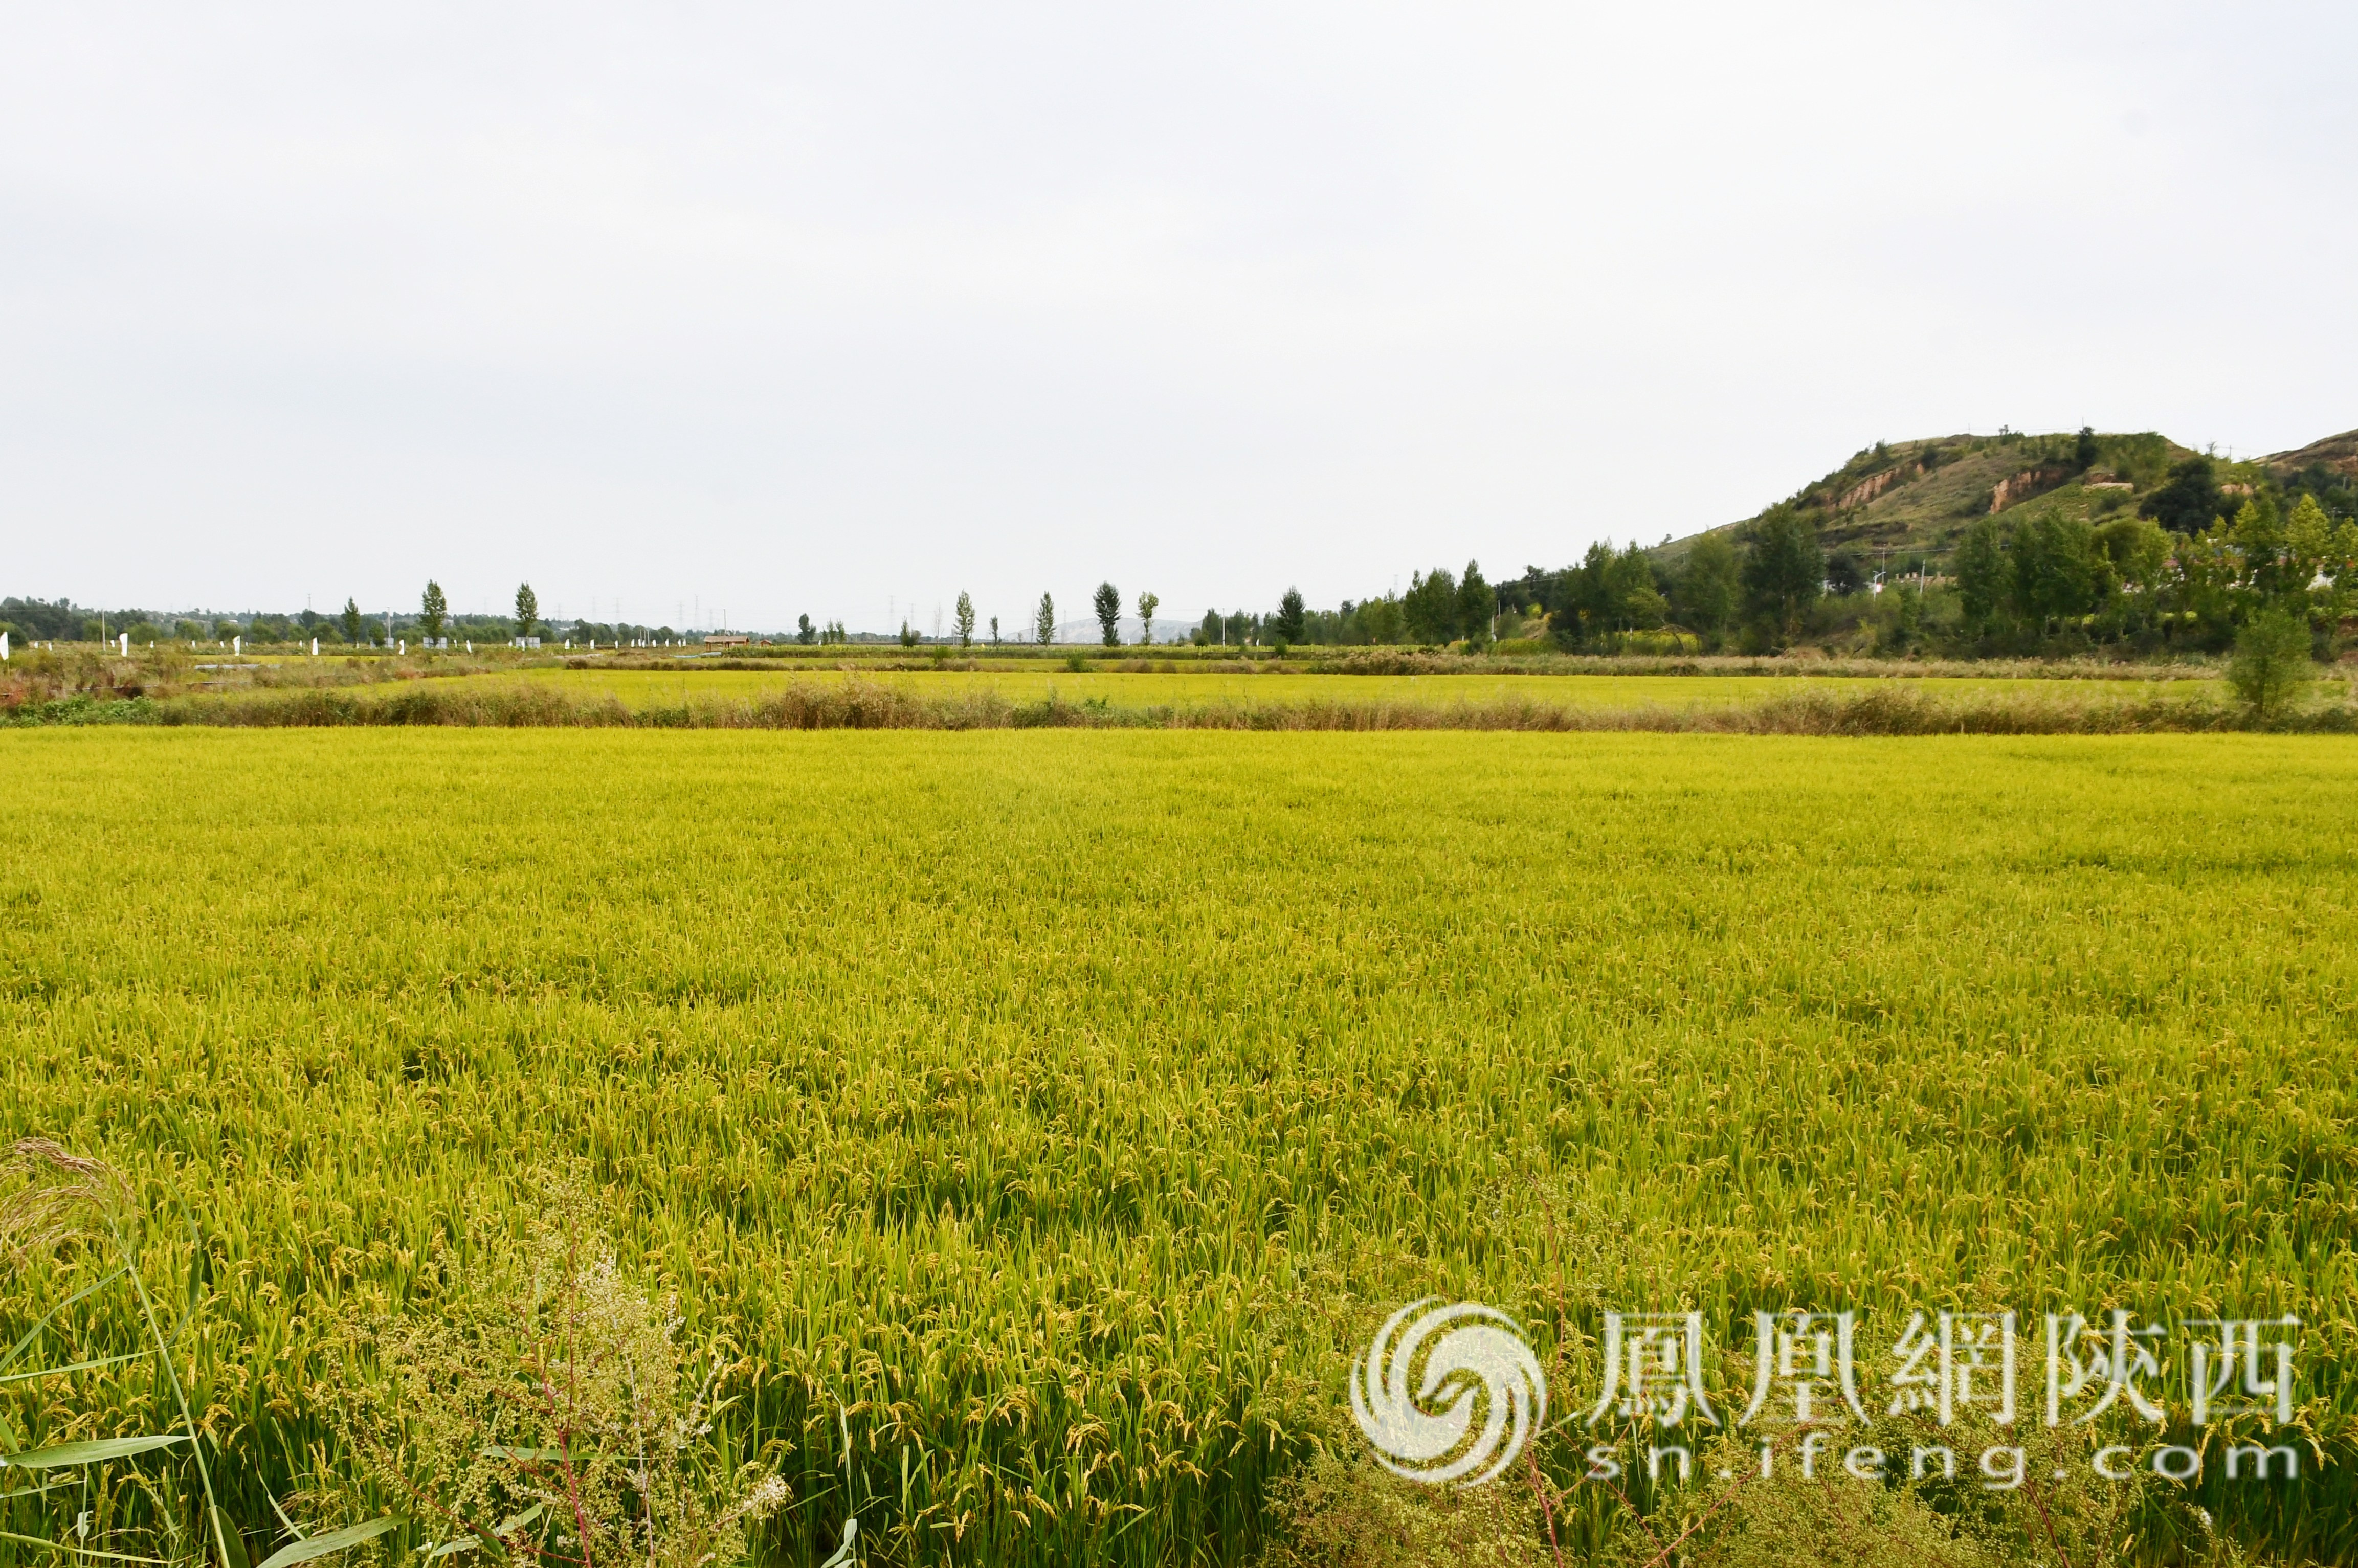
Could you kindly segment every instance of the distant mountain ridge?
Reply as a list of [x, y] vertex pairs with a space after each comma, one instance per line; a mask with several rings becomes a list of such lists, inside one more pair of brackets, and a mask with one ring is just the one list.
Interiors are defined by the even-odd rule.
[[[1875, 444], [1777, 504], [1790, 505], [1816, 528], [1826, 551], [1846, 551], [1870, 566], [1944, 556], [1975, 519], [2036, 506], [2092, 519], [2135, 509], [2179, 464], [2200, 454], [2153, 431], [2136, 434], [2055, 433], [2039, 435], [2005, 431], [1996, 436], [1952, 436]], [[2289, 451], [2245, 460], [2213, 460], [2220, 488], [2232, 496], [2272, 478], [2280, 482], [2320, 470], [2358, 484], [2358, 430], [2351, 430]], [[1676, 565], [1700, 537], [1740, 530], [1766, 513], [1665, 543], [1647, 552], [1664, 565]]]

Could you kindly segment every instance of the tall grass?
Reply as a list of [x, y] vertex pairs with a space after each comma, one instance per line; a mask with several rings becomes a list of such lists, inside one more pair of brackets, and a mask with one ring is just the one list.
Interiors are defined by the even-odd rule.
[[1838, 735], [2201, 733], [2258, 727], [2292, 732], [2346, 733], [2358, 728], [2358, 710], [2336, 690], [2327, 700], [2259, 718], [2212, 697], [2181, 695], [2161, 686], [2147, 693], [2076, 694], [2068, 689], [1953, 691], [1897, 681], [1845, 690], [1781, 693], [1747, 703], [1586, 705], [1524, 691], [1493, 697], [1356, 697], [1345, 687], [1330, 696], [1215, 696], [1165, 702], [1116, 704], [1109, 698], [1015, 697], [984, 687], [935, 692], [854, 677], [835, 682], [799, 681], [747, 696], [701, 695], [626, 703], [615, 693], [577, 693], [548, 685], [442, 682], [232, 693], [194, 698], [103, 703], [79, 699], [19, 710], [20, 724], [138, 723], [240, 728], [385, 726], [789, 730], [892, 729], [1163, 728], [1287, 731], [1431, 730]]
[[[873, 1563], [1247, 1563], [1265, 1545], [1271, 1487], [1351, 1434], [1336, 1416], [1349, 1358], [1388, 1309], [1420, 1294], [1490, 1301], [1531, 1325], [1566, 1409], [1595, 1398], [1600, 1311], [1695, 1308], [1710, 1321], [1714, 1397], [1741, 1409], [1753, 1309], [1856, 1307], [1885, 1347], [1912, 1306], [2302, 1316], [2301, 1422], [2330, 1463], [2294, 1484], [2199, 1489], [2222, 1530], [2297, 1562], [2358, 1558], [2350, 1351], [2358, 1165], [2347, 1045], [2358, 968], [2348, 943], [2358, 758], [2342, 741], [2262, 737], [1824, 739], [1643, 735], [647, 731], [56, 730], [0, 745], [0, 1126], [102, 1152], [159, 1207], [187, 1202], [198, 1230], [148, 1249], [149, 1286], [192, 1303], [175, 1354], [226, 1514], [254, 1529], [277, 1497], [352, 1484], [319, 1399], [342, 1376], [324, 1325], [364, 1295], [433, 1314], [432, 1269], [511, 1246], [532, 1161], [586, 1161], [628, 1265], [676, 1286], [689, 1343], [727, 1340], [749, 1364], [718, 1435], [794, 1487], [762, 1556], [808, 1566], [836, 1552], [851, 1515]], [[129, 1364], [0, 1394], [10, 1445], [166, 1428], [170, 1391]], [[1618, 1550], [1627, 1514], [1581, 1489], [1577, 1423], [1541, 1448], [1573, 1560]], [[106, 1529], [186, 1513], [193, 1471], [101, 1477], [87, 1502]], [[135, 1346], [141, 1326], [115, 1297], [90, 1297], [57, 1320], [54, 1348]], [[0, 1333], [13, 1342], [63, 1294], [39, 1264], [0, 1288]], [[2134, 1552], [2153, 1563], [2201, 1543], [2143, 1519]], [[16, 1501], [5, 1528], [44, 1525], [49, 1501]]]

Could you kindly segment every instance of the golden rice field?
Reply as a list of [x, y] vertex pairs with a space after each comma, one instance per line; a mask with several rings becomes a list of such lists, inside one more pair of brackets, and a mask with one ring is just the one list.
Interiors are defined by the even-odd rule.
[[[2150, 1319], [2299, 1314], [2302, 1478], [2230, 1487], [2212, 1467], [2191, 1497], [2271, 1562], [2353, 1560], [2358, 1190], [2352, 1037], [2358, 983], [2358, 747], [2337, 739], [2231, 735], [1843, 740], [1650, 734], [123, 729], [12, 732], [0, 759], [0, 1132], [51, 1135], [129, 1172], [167, 1216], [146, 1263], [156, 1292], [189, 1305], [174, 1359], [203, 1419], [211, 1471], [256, 1563], [284, 1539], [270, 1499], [331, 1493], [350, 1471], [319, 1412], [341, 1368], [320, 1346], [336, 1308], [372, 1292], [431, 1314], [425, 1259], [494, 1246], [460, 1217], [515, 1209], [533, 1165], [578, 1158], [600, 1184], [623, 1264], [669, 1280], [691, 1338], [724, 1336], [750, 1359], [720, 1438], [785, 1475], [795, 1497], [760, 1541], [761, 1561], [817, 1565], [857, 1513], [864, 1563], [1249, 1563], [1271, 1544], [1270, 1489], [1318, 1447], [1351, 1448], [1344, 1379], [1377, 1322], [1412, 1298], [1479, 1299], [1515, 1314], [1560, 1386], [1540, 1463], [1563, 1496], [1564, 1561], [1645, 1562], [1628, 1509], [1581, 1481], [1605, 1311], [1702, 1312], [1711, 1338], [1704, 1379], [1722, 1412], [1744, 1408], [1755, 1309], [1855, 1309], [1885, 1349], [1910, 1312], [2130, 1308]], [[152, 1429], [166, 1398], [151, 1367], [0, 1385], [7, 1448]], [[128, 1309], [94, 1296], [46, 1330], [50, 1360], [135, 1342]], [[0, 1291], [0, 1349], [57, 1305], [59, 1276], [25, 1267]], [[61, 1539], [81, 1503], [69, 1494], [0, 1504], [16, 1536]], [[2208, 1550], [2181, 1515], [2141, 1520], [2129, 1559]], [[144, 1463], [166, 1490], [122, 1517], [169, 1510], [193, 1483], [169, 1454]]]
[[[822, 685], [857, 679], [928, 696], [991, 692], [1016, 702], [1035, 702], [1053, 696], [1073, 705], [1097, 700], [1133, 708], [1174, 704], [1296, 702], [1314, 700], [1447, 706], [1518, 699], [1541, 705], [1585, 708], [1713, 708], [1743, 707], [1808, 693], [1847, 696], [1890, 687], [1890, 678], [1872, 676], [1452, 674], [1342, 676], [1290, 671], [1273, 673], [1073, 671], [1058, 667], [899, 672], [797, 664], [776, 671], [633, 667], [579, 670], [546, 667], [462, 677], [463, 685], [525, 684], [582, 697], [614, 697], [634, 707], [688, 703], [706, 698], [748, 699], [799, 683]], [[2049, 680], [2006, 677], [1956, 677], [1909, 684], [1945, 697], [2033, 696], [2069, 700], [2127, 697], [2216, 700], [2222, 682], [2214, 680]]]

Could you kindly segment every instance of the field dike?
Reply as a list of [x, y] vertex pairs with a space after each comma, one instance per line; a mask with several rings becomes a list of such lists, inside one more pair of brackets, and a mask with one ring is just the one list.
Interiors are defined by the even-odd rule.
[[545, 687], [405, 683], [399, 687], [276, 689], [203, 697], [59, 701], [22, 706], [0, 723], [188, 725], [238, 728], [401, 727], [810, 730], [1173, 729], [1280, 731], [1479, 730], [1855, 736], [2203, 733], [2261, 730], [2277, 732], [2349, 733], [2358, 730], [2358, 708], [2337, 697], [2257, 723], [2244, 708], [2181, 697], [2028, 693], [1944, 695], [1912, 682], [1864, 692], [1805, 692], [1739, 706], [1595, 708], [1551, 703], [1526, 696], [1443, 703], [1361, 698], [1220, 699], [1175, 704], [1117, 705], [1105, 698], [1016, 700], [993, 691], [928, 694], [858, 679], [796, 684], [756, 697], [703, 697], [679, 703], [632, 706], [611, 695], [578, 696]]

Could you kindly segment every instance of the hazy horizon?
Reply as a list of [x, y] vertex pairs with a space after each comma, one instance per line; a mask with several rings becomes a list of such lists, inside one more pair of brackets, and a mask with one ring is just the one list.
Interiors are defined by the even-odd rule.
[[1475, 557], [1494, 579], [1572, 561], [1595, 538], [1653, 540], [1746, 516], [1877, 438], [2097, 425], [2247, 454], [2294, 448], [2358, 424], [2333, 349], [2353, 340], [2353, 107], [2338, 78], [2358, 27], [2346, 6], [2022, 5], [1699, 7], [1668, 10], [1212, 5], [1168, 15], [1044, 5], [991, 10], [426, 6], [396, 13], [109, 5], [18, 16], [0, 73], [0, 532], [9, 542], [0, 593], [155, 609], [411, 608], [430, 576], [460, 611], [497, 613], [527, 578], [550, 615], [785, 629], [800, 615], [882, 632], [972, 592], [980, 616], [1022, 624], [1045, 589], [1072, 619], [1099, 579], [1161, 595], [1165, 616], [1366, 597]]

